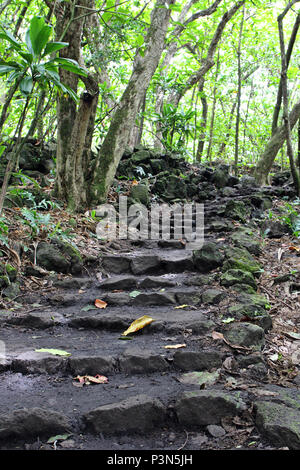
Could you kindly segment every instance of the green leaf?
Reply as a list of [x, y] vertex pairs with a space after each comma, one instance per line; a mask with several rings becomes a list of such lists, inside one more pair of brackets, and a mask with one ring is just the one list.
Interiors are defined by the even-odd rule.
[[142, 35], [138, 35], [136, 39], [136, 42], [137, 46], [141, 47], [144, 43], [144, 36]]
[[41, 52], [45, 47], [51, 34], [52, 30], [51, 26], [45, 24], [44, 18], [36, 16], [31, 21], [29, 31], [29, 35], [33, 52], [35, 56], [40, 56]]
[[1, 38], [8, 41], [13, 45], [15, 50], [20, 50], [21, 48], [21, 46], [15, 37], [8, 31], [4, 30], [6, 32], [1, 32], [0, 34], [0, 38]]
[[33, 89], [33, 81], [32, 77], [26, 76], [28, 77], [24, 77], [22, 81], [20, 83], [19, 88], [22, 94], [26, 96], [30, 95]]
[[0, 65], [0, 75], [2, 75], [8, 73], [12, 71], [15, 71], [15, 67], [7, 65]]
[[33, 56], [32, 54], [27, 52], [19, 51], [19, 53], [25, 60], [29, 65], [31, 64], [33, 60]]
[[40, 348], [42, 349], [35, 349], [35, 352], [45, 352], [53, 355], [64, 356], [69, 356], [72, 354], [62, 350], [54, 349]]
[[137, 291], [133, 291], [129, 293], [129, 296], [133, 298], [137, 297], [141, 292], [136, 290]]
[[79, 75], [86, 76], [88, 75], [86, 71], [81, 67], [80, 67], [76, 61], [71, 59], [63, 58], [58, 57], [58, 58], [53, 59], [53, 61], [49, 61], [49, 63], [53, 62], [56, 66], [57, 65], [65, 70], [72, 72]]
[[67, 439], [71, 436], [73, 435], [71, 434], [64, 434], [62, 435], [57, 435], [49, 438], [47, 442], [48, 443], [50, 444], [55, 442], [56, 441], [62, 441]]
[[95, 306], [96, 305], [88, 305], [84, 307], [80, 310], [83, 311], [87, 311], [97, 309]]
[[56, 52], [68, 46], [70, 44], [66, 42], [49, 42], [46, 46], [43, 53], [42, 57], [43, 57], [54, 52]]

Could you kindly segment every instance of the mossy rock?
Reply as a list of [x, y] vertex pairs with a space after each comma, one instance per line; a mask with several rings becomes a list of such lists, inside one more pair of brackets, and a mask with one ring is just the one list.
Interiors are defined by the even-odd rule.
[[241, 201], [230, 200], [226, 205], [225, 211], [225, 215], [230, 218], [234, 220], [236, 220], [245, 223], [249, 214], [249, 208]]
[[246, 323], [241, 323], [232, 325], [224, 332], [224, 336], [227, 341], [232, 344], [235, 345], [252, 349], [254, 351], [260, 351], [264, 347], [265, 343], [265, 337], [263, 328], [254, 324], [245, 322]]
[[233, 290], [238, 293], [256, 294], [256, 290], [252, 287], [250, 285], [241, 283], [242, 284], [235, 284], [231, 286], [232, 290]]
[[255, 322], [255, 323], [266, 331], [270, 330], [272, 327], [272, 319], [265, 309], [254, 305], [236, 304], [229, 307], [228, 312], [228, 316], [237, 320], [240, 320], [244, 319]]
[[193, 253], [193, 262], [197, 270], [203, 273], [206, 273], [222, 265], [224, 259], [224, 255], [218, 245], [212, 242], [206, 242], [200, 250], [195, 250]]
[[231, 269], [227, 271], [221, 276], [220, 282], [222, 286], [229, 287], [235, 284], [246, 284], [251, 286], [256, 289], [256, 282], [253, 275], [249, 272], [238, 269]]
[[37, 251], [37, 264], [42, 267], [50, 271], [65, 273], [77, 274], [82, 271], [83, 264], [81, 255], [78, 249], [69, 243], [63, 242], [57, 239], [53, 239], [51, 245], [45, 242], [41, 242], [38, 246]]
[[258, 277], [261, 273], [261, 266], [246, 249], [241, 248], [237, 247], [228, 247], [225, 251], [226, 260], [223, 265], [223, 272], [227, 271], [231, 269], [236, 269], [249, 272]]
[[135, 202], [148, 206], [149, 202], [150, 202], [149, 195], [149, 190], [147, 185], [141, 184], [140, 184], [132, 186], [130, 193], [130, 196]]
[[261, 247], [259, 242], [249, 235], [245, 234], [243, 231], [239, 231], [237, 232], [236, 232], [231, 235], [231, 239], [235, 246], [247, 249], [248, 252], [252, 254], [258, 256], [261, 252]]

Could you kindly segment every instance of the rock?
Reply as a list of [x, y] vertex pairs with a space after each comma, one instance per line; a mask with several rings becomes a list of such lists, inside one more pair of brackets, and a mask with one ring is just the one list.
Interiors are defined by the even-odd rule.
[[176, 304], [176, 302], [175, 293], [161, 292], [156, 292], [152, 293], [142, 293], [136, 296], [133, 300], [134, 305], [150, 306], [155, 305], [165, 305]]
[[202, 296], [201, 292], [196, 291], [191, 291], [191, 292], [184, 290], [180, 291], [176, 291], [176, 296], [177, 302], [181, 305], [196, 305], [200, 303], [202, 298]]
[[241, 201], [231, 200], [227, 202], [225, 210], [225, 216], [226, 216], [234, 220], [237, 220], [243, 223], [245, 223], [249, 214], [249, 211], [245, 204]]
[[221, 285], [226, 286], [224, 287], [229, 287], [235, 284], [247, 284], [253, 287], [254, 288], [256, 288], [256, 282], [253, 275], [249, 272], [238, 269], [231, 269], [227, 271], [221, 276], [220, 281]]
[[29, 312], [16, 317], [8, 318], [8, 322], [12, 324], [20, 325], [25, 326], [29, 328], [44, 329], [54, 326], [58, 324], [62, 324], [64, 321], [64, 317], [58, 313], [54, 312]]
[[240, 178], [239, 182], [241, 186], [241, 187], [246, 188], [254, 188], [258, 187], [257, 181], [256, 180], [253, 176], [245, 175]]
[[176, 286], [176, 282], [165, 278], [164, 277], [160, 277], [148, 276], [139, 283], [139, 287], [145, 289], [157, 288], [172, 287]]
[[102, 289], [111, 291], [114, 290], [124, 290], [133, 289], [137, 287], [137, 279], [132, 276], [125, 275], [121, 276], [115, 276], [111, 278], [106, 279], [99, 283], [99, 287]]
[[257, 276], [261, 273], [261, 267], [259, 264], [247, 250], [243, 248], [234, 247], [230, 247], [225, 249], [226, 260], [223, 265], [222, 272], [232, 269], [237, 269], [249, 272]]
[[208, 433], [213, 437], [217, 438], [222, 437], [226, 434], [226, 432], [223, 427], [215, 425], [208, 425], [207, 428]]
[[16, 410], [9, 414], [7, 412], [0, 417], [1, 424], [0, 435], [0, 439], [5, 439], [12, 437], [27, 439], [30, 436], [37, 436], [37, 437], [54, 435], [59, 433], [70, 432], [70, 423], [68, 418], [57, 412], [36, 407], [29, 409], [24, 408], [22, 409]]
[[256, 305], [258, 304], [250, 303], [246, 304], [239, 304], [233, 305], [229, 307], [228, 312], [229, 317], [232, 317], [238, 320], [246, 319], [249, 318], [256, 323], [266, 331], [270, 330], [272, 327], [272, 319], [263, 307]]
[[240, 396], [240, 392], [226, 392], [210, 389], [211, 390], [187, 391], [180, 395], [175, 404], [175, 410], [180, 424], [184, 426], [199, 426], [204, 425], [219, 424], [224, 417], [237, 415], [246, 409], [246, 405]]
[[231, 240], [233, 241], [234, 245], [238, 247], [247, 249], [248, 252], [256, 256], [260, 255], [261, 251], [260, 243], [256, 241], [253, 239], [253, 235], [251, 236], [244, 233], [240, 233], [239, 231], [231, 235]]
[[210, 242], [206, 242], [200, 250], [195, 250], [193, 253], [193, 259], [194, 265], [199, 272], [206, 273], [222, 265], [223, 259], [224, 261], [224, 256], [217, 244]]
[[286, 446], [292, 450], [300, 450], [300, 410], [298, 410], [282, 404], [266, 401], [255, 402], [256, 420], [256, 424], [261, 434], [265, 436], [272, 444], [280, 446]]
[[208, 289], [202, 293], [202, 302], [204, 303], [213, 304], [217, 304], [226, 297], [226, 293], [223, 291], [219, 289]]
[[186, 371], [195, 371], [210, 370], [213, 368], [217, 368], [221, 367], [222, 363], [222, 354], [217, 351], [202, 351], [198, 352], [192, 351], [176, 351], [173, 357], [173, 363], [176, 368]]
[[10, 299], [13, 299], [17, 297], [21, 293], [20, 289], [20, 285], [17, 283], [12, 283], [6, 287], [2, 292], [2, 294], [6, 297]]
[[59, 241], [59, 247], [57, 243], [49, 244], [45, 242], [40, 242], [37, 248], [37, 264], [50, 271], [65, 273], [71, 272], [73, 274], [80, 272], [82, 268], [82, 262], [79, 254], [76, 253], [71, 246], [66, 244], [62, 244]]
[[197, 385], [201, 387], [203, 385], [212, 385], [217, 382], [220, 377], [220, 371], [218, 370], [214, 372], [197, 372], [199, 371], [189, 372], [184, 374], [180, 377], [179, 378], [180, 383], [190, 385]]
[[240, 284], [235, 284], [232, 286], [232, 290], [233, 290], [236, 292], [240, 293], [255, 294], [256, 292], [256, 290], [254, 288], [247, 284], [242, 284], [242, 283]]
[[119, 274], [130, 271], [131, 258], [127, 256], [121, 256], [123, 255], [118, 256], [114, 255], [104, 255], [102, 258], [102, 267], [107, 271], [115, 274]]
[[108, 374], [113, 372], [116, 365], [115, 359], [111, 356], [80, 356], [76, 357], [72, 356], [69, 359], [69, 366], [71, 370], [73, 375], [85, 375]]
[[162, 255], [161, 258], [162, 264], [162, 268], [167, 272], [171, 272], [173, 273], [186, 271], [193, 270], [194, 265], [193, 264], [193, 258], [192, 253], [188, 252], [183, 253], [179, 255], [173, 256], [169, 254], [167, 255]]
[[143, 255], [139, 256], [136, 256], [138, 257], [132, 259], [131, 264], [131, 269], [132, 273], [136, 275], [148, 273], [155, 272], [160, 268], [161, 261], [159, 257], [155, 255]]
[[124, 351], [123, 356], [119, 358], [120, 368], [121, 372], [128, 374], [145, 374], [155, 372], [161, 372], [165, 371], [170, 367], [164, 357], [156, 353], [149, 351], [145, 350], [141, 350], [135, 347], [131, 347]]
[[265, 343], [265, 337], [263, 328], [253, 324], [249, 323], [240, 323], [236, 325], [230, 325], [227, 330], [224, 334], [225, 339], [231, 344], [243, 347], [250, 348], [253, 350], [261, 350]]
[[133, 396], [119, 402], [103, 405], [90, 411], [83, 416], [86, 424], [86, 428], [92, 432], [97, 434], [101, 432], [111, 434], [118, 432], [122, 432], [126, 433], [133, 432], [144, 432], [156, 429], [164, 423], [166, 415], [166, 410], [162, 403], [157, 399], [142, 394], [142, 395]]
[[139, 185], [133, 185], [131, 188], [130, 192], [130, 196], [134, 201], [143, 205], [148, 206], [150, 201], [149, 194], [149, 190], [147, 185], [141, 184], [137, 184]]
[[282, 223], [278, 221], [267, 220], [262, 223], [261, 227], [261, 231], [262, 235], [268, 238], [280, 238], [287, 234], [291, 234], [291, 228], [286, 224]]
[[29, 351], [22, 353], [18, 356], [12, 361], [12, 370], [16, 372], [20, 372], [23, 374], [56, 374], [59, 372], [64, 372], [66, 371], [68, 359], [63, 357], [53, 355], [46, 352], [42, 352]]
[[223, 188], [227, 186], [229, 175], [229, 169], [228, 165], [220, 165], [213, 173], [211, 179], [212, 183], [218, 188]]
[[53, 286], [58, 288], [67, 289], [84, 289], [89, 288], [93, 284], [93, 280], [90, 278], [82, 278], [70, 277], [72, 278], [61, 279], [57, 279], [53, 281]]
[[144, 163], [150, 160], [150, 153], [148, 150], [142, 149], [132, 154], [131, 159], [132, 162], [136, 165], [142, 163]]

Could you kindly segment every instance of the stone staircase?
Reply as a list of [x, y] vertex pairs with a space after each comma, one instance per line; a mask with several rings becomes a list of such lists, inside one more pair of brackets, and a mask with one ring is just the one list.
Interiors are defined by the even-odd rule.
[[[262, 448], [285, 447], [300, 449], [299, 411], [300, 393], [298, 388], [285, 389], [268, 382], [268, 362], [264, 356], [265, 338], [273, 323], [264, 305], [265, 299], [246, 292], [248, 285], [238, 282], [224, 286], [221, 273], [234, 269], [232, 246], [227, 230], [232, 220], [208, 219], [206, 245], [196, 255], [179, 241], [133, 241], [128, 251], [102, 254], [97, 271], [104, 277], [99, 281], [95, 272], [89, 277], [63, 279], [55, 282], [49, 292], [41, 293], [39, 305], [29, 305], [18, 313], [2, 312], [0, 319], [1, 340], [5, 343], [6, 357], [0, 364], [1, 423], [0, 448], [35, 448], [37, 437], [41, 448], [51, 448], [46, 439], [57, 434], [70, 433], [73, 449], [153, 449], [176, 450], [185, 442], [185, 449], [246, 448], [253, 440]], [[132, 322], [144, 315], [150, 316], [154, 321], [128, 338], [121, 335]], [[77, 375], [99, 375], [108, 377], [108, 383], [80, 386], [73, 380]], [[69, 352], [68, 357], [35, 351], [42, 348], [53, 348]], [[106, 308], [98, 309], [93, 306], [96, 298], [108, 303]], [[247, 250], [250, 266], [258, 260]], [[258, 280], [259, 273], [250, 268], [251, 279]], [[242, 307], [233, 319], [233, 305]]]

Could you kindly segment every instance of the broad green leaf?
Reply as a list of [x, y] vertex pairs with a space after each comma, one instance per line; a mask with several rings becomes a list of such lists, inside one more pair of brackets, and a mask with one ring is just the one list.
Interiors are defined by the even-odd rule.
[[64, 356], [69, 356], [72, 354], [70, 353], [62, 350], [54, 349], [42, 348], [40, 349], [35, 349], [35, 352], [45, 352], [53, 355]]
[[35, 56], [39, 56], [41, 52], [45, 47], [51, 34], [52, 30], [51, 26], [45, 24], [44, 18], [36, 16], [31, 21], [29, 31], [29, 35], [33, 52]]
[[19, 51], [19, 53], [25, 60], [28, 64], [31, 64], [33, 60], [33, 56], [32, 54], [27, 52]]
[[65, 70], [72, 72], [79, 75], [86, 76], [88, 75], [86, 71], [81, 67], [80, 67], [76, 61], [71, 59], [63, 58], [58, 57], [58, 58], [53, 59], [53, 61], [49, 61], [49, 63], [53, 62], [56, 66], [57, 65]]
[[46, 57], [45, 56], [54, 52], [56, 52], [68, 46], [70, 44], [66, 42], [49, 42], [46, 46], [42, 55], [42, 57]]
[[28, 77], [24, 77], [22, 81], [20, 83], [19, 88], [22, 94], [23, 94], [26, 96], [30, 95], [33, 89], [33, 81], [32, 77], [26, 76]]
[[15, 50], [20, 50], [21, 48], [21, 46], [17, 40], [10, 32], [5, 30], [5, 32], [0, 32], [0, 39], [3, 39], [8, 41], [13, 45]]
[[0, 65], [0, 75], [2, 75], [10, 72], [15, 71], [15, 67], [7, 65]]

